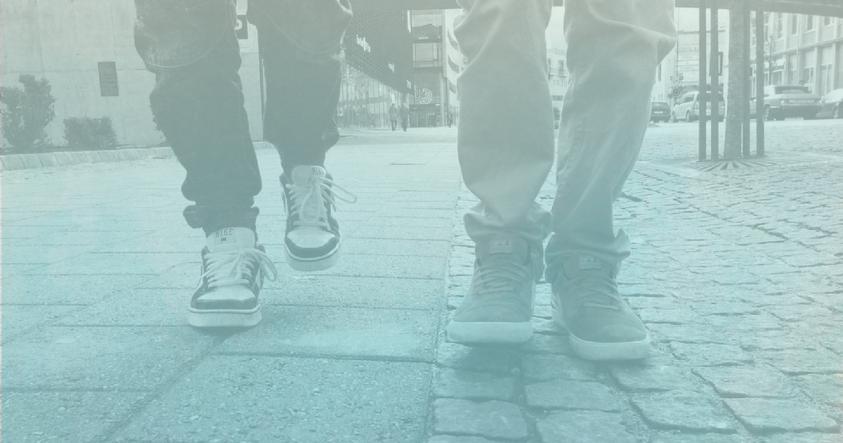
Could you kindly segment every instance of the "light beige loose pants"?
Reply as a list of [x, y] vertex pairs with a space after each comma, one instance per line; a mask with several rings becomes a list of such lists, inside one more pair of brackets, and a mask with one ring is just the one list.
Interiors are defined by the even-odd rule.
[[468, 63], [459, 80], [461, 115], [459, 130], [459, 157], [465, 184], [482, 202], [465, 216], [466, 230], [476, 242], [500, 232], [515, 233], [535, 243], [542, 242], [552, 229], [554, 234], [546, 250], [550, 274], [561, 255], [584, 252], [616, 264], [628, 254], [628, 241], [623, 232], [615, 234], [611, 208], [636, 160], [649, 119], [650, 97], [658, 65], [675, 43], [674, 0], [566, 0], [564, 25], [568, 46], [567, 62], [570, 73], [570, 86], [564, 102], [558, 140], [557, 192], [551, 216], [534, 201], [550, 170], [554, 159], [553, 114], [547, 79], [545, 31], [551, 14], [552, 0], [459, 0], [465, 12], [458, 20], [454, 33]]

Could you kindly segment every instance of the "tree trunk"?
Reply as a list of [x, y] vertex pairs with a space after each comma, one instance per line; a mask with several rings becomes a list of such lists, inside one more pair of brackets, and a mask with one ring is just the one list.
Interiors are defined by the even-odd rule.
[[743, 104], [747, 97], [746, 82], [749, 61], [745, 57], [743, 46], [749, 44], [745, 39], [746, 33], [744, 29], [745, 24], [743, 18], [746, 6], [745, 2], [734, 2], [730, 9], [728, 62], [729, 60], [728, 81], [728, 91], [726, 103], [726, 121], [724, 151], [724, 159], [738, 159], [742, 154], [742, 148]]

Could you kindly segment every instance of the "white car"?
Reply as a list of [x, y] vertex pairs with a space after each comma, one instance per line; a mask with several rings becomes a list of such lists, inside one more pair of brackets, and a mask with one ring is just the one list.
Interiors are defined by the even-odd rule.
[[[679, 97], [672, 109], [671, 120], [674, 121], [683, 120], [689, 122], [698, 120], [700, 115], [699, 102], [701, 97], [698, 90], [687, 92]], [[720, 93], [718, 106], [719, 112], [719, 120], [723, 121], [725, 117], [725, 101]], [[711, 101], [706, 99], [707, 113], [709, 120], [712, 113]]]
[[816, 115], [817, 118], [832, 118], [843, 119], [843, 89], [837, 89], [831, 91], [822, 98], [820, 102], [820, 110]]

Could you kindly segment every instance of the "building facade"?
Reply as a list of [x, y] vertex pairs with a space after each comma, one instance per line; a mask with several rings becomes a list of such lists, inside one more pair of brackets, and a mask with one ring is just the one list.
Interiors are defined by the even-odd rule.
[[[149, 106], [149, 94], [154, 85], [154, 76], [146, 70], [135, 49], [133, 35], [135, 12], [133, 0], [4, 0], [0, 12], [0, 63], [0, 80], [3, 86], [15, 86], [20, 75], [29, 74], [49, 80], [56, 102], [54, 106], [56, 116], [47, 129], [49, 140], [56, 145], [64, 144], [64, 119], [75, 117], [110, 118], [120, 145], [145, 146], [165, 143], [162, 135], [155, 127]], [[344, 41], [344, 82], [337, 119], [344, 126], [386, 126], [389, 103], [412, 91], [412, 60], [407, 14], [397, 6], [384, 6], [380, 0], [355, 0], [355, 15]], [[247, 0], [238, 0], [238, 34], [242, 64], [240, 74], [253, 138], [261, 140], [263, 131], [262, 117], [264, 101], [260, 58], [258, 52], [258, 32], [245, 19]], [[8, 142], [0, 136], [0, 142], [5, 146]]]
[[354, 17], [345, 36], [343, 48], [343, 78], [337, 114], [337, 122], [340, 127], [357, 127], [380, 128], [389, 126], [388, 111], [392, 103], [399, 105], [408, 101], [408, 94], [412, 92], [413, 65], [407, 12], [396, 2], [386, 3], [378, 0], [354, 0], [353, 5]]
[[[699, 9], [677, 8], [674, 15], [677, 32], [677, 39], [675, 47], [663, 60], [657, 69], [656, 80], [652, 97], [653, 101], [670, 102], [683, 93], [690, 90], [697, 90], [699, 86], [700, 49], [699, 44]], [[717, 66], [720, 72], [719, 83], [721, 90], [728, 75], [729, 15], [727, 11], [718, 11], [718, 32], [719, 44], [717, 60]], [[708, 44], [705, 58], [711, 69], [711, 48]], [[711, 29], [705, 29], [708, 42], [711, 38]], [[707, 14], [707, 20], [710, 20], [710, 14]]]
[[[843, 18], [780, 13], [767, 13], [765, 17], [766, 34], [765, 49], [767, 56], [764, 78], [765, 84], [776, 85], [805, 85], [815, 94], [823, 95], [832, 90], [843, 88]], [[753, 37], [751, 53], [754, 57], [756, 41]]]
[[[839, 18], [783, 13], [765, 13], [766, 39], [764, 43], [766, 57], [764, 80], [766, 85], [804, 85], [819, 96], [835, 89], [843, 88], [843, 19]], [[699, 79], [699, 13], [697, 9], [680, 8], [676, 10], [677, 38], [676, 48], [665, 58], [659, 68], [653, 95], [655, 101], [669, 101], [685, 91], [698, 89]], [[728, 88], [729, 12], [724, 10], [719, 12], [719, 45], [720, 89]], [[751, 62], [754, 71], [755, 55], [755, 21], [751, 20]], [[706, 56], [709, 64], [711, 60], [710, 44]], [[753, 70], [752, 83], [754, 92], [755, 74]]]
[[450, 94], [446, 74], [448, 66], [446, 19], [445, 10], [419, 10], [410, 12], [410, 21], [412, 41], [413, 67], [413, 94], [409, 102], [410, 114], [410, 125], [414, 127], [423, 127], [442, 126], [446, 121]]

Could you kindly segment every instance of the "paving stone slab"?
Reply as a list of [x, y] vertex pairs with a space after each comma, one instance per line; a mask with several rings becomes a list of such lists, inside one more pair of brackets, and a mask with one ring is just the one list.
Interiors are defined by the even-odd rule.
[[55, 323], [64, 326], [187, 326], [187, 311], [191, 297], [194, 291], [186, 289], [130, 289], [88, 306], [76, 310], [71, 314], [65, 316]]
[[[183, 221], [183, 217], [156, 213], [155, 218], [171, 226], [167, 231], [174, 231], [167, 235], [161, 235], [160, 230], [165, 228], [157, 228], [158, 232], [114, 243], [97, 244], [94, 252], [109, 253], [146, 253], [150, 254], [171, 253], [181, 253], [192, 256], [192, 261], [198, 261], [200, 257], [200, 252], [207, 242], [200, 230], [199, 234], [186, 226], [181, 230], [174, 229], [172, 225], [180, 226]], [[269, 253], [278, 252], [283, 250], [276, 248], [267, 248]], [[264, 239], [262, 235], [259, 240], [263, 243]], [[103, 218], [112, 216], [104, 214]]]
[[811, 374], [796, 377], [795, 379], [807, 394], [817, 401], [829, 404], [838, 407], [843, 411], [843, 374]]
[[[314, 273], [304, 273], [295, 271], [289, 268], [282, 262], [277, 260], [276, 265], [279, 271], [278, 279], [274, 281], [266, 280], [264, 284], [264, 289], [276, 289], [281, 290], [295, 284], [295, 281], [303, 279], [307, 281], [328, 277], [356, 277], [390, 279], [419, 279], [443, 281], [445, 272], [445, 257], [439, 257], [391, 256], [392, 257], [362, 256], [341, 257], [340, 263], [326, 271]], [[176, 265], [160, 273], [157, 277], [147, 279], [141, 287], [146, 288], [195, 288], [197, 280], [200, 274], [200, 263], [196, 261]]]
[[673, 429], [694, 432], [715, 432], [734, 433], [737, 428], [731, 416], [719, 401], [701, 393], [679, 392], [671, 392], [632, 397], [632, 404], [643, 417], [647, 423], [658, 429]]
[[292, 275], [262, 292], [264, 304], [285, 304], [354, 307], [375, 307], [436, 310], [441, 309], [444, 303], [444, 283], [440, 280], [414, 279], [394, 279], [363, 277], [349, 277], [305, 275]]
[[596, 366], [589, 362], [579, 359], [562, 355], [527, 355], [523, 356], [522, 369], [525, 378], [536, 381], [546, 381], [556, 379], [582, 380], [591, 381], [596, 380], [598, 371]]
[[756, 440], [750, 437], [733, 434], [702, 434], [682, 432], [659, 432], [650, 439], [648, 443], [754, 443]]
[[713, 343], [717, 344], [730, 343], [734, 341], [734, 337], [712, 327], [711, 325], [703, 323], [688, 323], [680, 325], [661, 323], [648, 323], [647, 328], [656, 341], [666, 341], [684, 343]]
[[342, 249], [344, 256], [367, 255], [375, 255], [383, 257], [390, 256], [422, 256], [443, 257], [447, 256], [450, 245], [447, 241], [427, 240], [387, 239], [365, 238], [356, 238], [351, 235], [346, 236], [344, 233]]
[[2, 305], [2, 330], [0, 334], [4, 343], [15, 338], [30, 329], [39, 326], [53, 324], [63, 317], [70, 313], [84, 308], [84, 306], [56, 305]]
[[487, 372], [505, 375], [510, 375], [518, 371], [521, 360], [521, 354], [515, 349], [508, 346], [469, 346], [448, 342], [443, 342], [437, 347], [436, 363], [441, 366], [451, 368], [483, 372]]
[[70, 258], [36, 270], [38, 274], [68, 275], [100, 275], [104, 276], [115, 275], [153, 275], [164, 271], [175, 265], [197, 259], [195, 254], [174, 253], [162, 254], [136, 253], [88, 253]]
[[716, 367], [712, 368], [695, 368], [694, 372], [711, 384], [722, 397], [761, 397], [784, 398], [797, 396], [798, 392], [796, 386], [781, 373], [769, 367]]
[[779, 399], [737, 398], [724, 400], [727, 405], [744, 425], [754, 432], [764, 433], [769, 432], [801, 432], [806, 431], [837, 432], [840, 428], [837, 422], [809, 404], [795, 400]]
[[2, 245], [2, 257], [4, 266], [8, 264], [52, 264], [72, 257], [81, 255], [91, 250], [92, 245], [50, 245], [32, 246], [20, 243], [12, 244], [6, 244]]
[[467, 436], [439, 435], [436, 435], [427, 440], [427, 443], [496, 443], [492, 440], [486, 439], [487, 438]]
[[413, 363], [250, 356], [213, 356], [205, 360], [158, 399], [154, 400], [117, 435], [116, 439], [133, 439], [145, 441], [266, 441], [329, 442], [420, 441], [424, 435], [427, 393], [430, 380], [429, 365]]
[[798, 322], [803, 321], [807, 318], [827, 318], [833, 316], [833, 311], [825, 307], [815, 304], [798, 304], [796, 305], [772, 306], [764, 308], [769, 312], [776, 317], [784, 321], [791, 322]]
[[23, 243], [30, 246], [44, 245], [53, 247], [58, 246], [83, 246], [97, 244], [115, 243], [125, 240], [149, 234], [149, 231], [126, 230], [114, 227], [103, 227], [99, 230], [82, 231], [78, 230], [51, 230], [40, 227], [24, 226], [26, 227], [5, 227], [2, 234], [4, 243], [10, 244], [15, 243]]
[[783, 328], [778, 330], [762, 330], [756, 331], [750, 334], [744, 334], [739, 339], [739, 343], [742, 348], [749, 351], [772, 351], [791, 349], [808, 349], [817, 347], [816, 342], [808, 338], [795, 333], [788, 328]]
[[705, 343], [688, 343], [672, 342], [670, 346], [677, 358], [686, 362], [692, 366], [713, 366], [736, 365], [751, 363], [753, 361], [752, 356], [743, 351], [739, 346], [725, 344]]
[[758, 312], [760, 313], [735, 315], [710, 315], [704, 317], [704, 321], [708, 324], [715, 330], [719, 331], [723, 334], [731, 336], [739, 336], [756, 333], [762, 331], [777, 331], [783, 329], [783, 322], [778, 319], [774, 316], [765, 312]]
[[540, 354], [562, 354], [572, 356], [573, 352], [570, 345], [569, 340], [567, 335], [556, 335], [534, 334], [528, 342], [522, 345], [521, 349], [526, 352]]
[[690, 308], [702, 315], [727, 315], [731, 316], [758, 313], [759, 309], [751, 304], [739, 301], [721, 300], [717, 300], [716, 302], [698, 303], [691, 304]]
[[609, 442], [626, 443], [640, 442], [639, 438], [628, 430], [623, 423], [621, 414], [617, 414], [595, 411], [560, 411], [538, 419], [537, 424], [537, 429], [542, 442], [547, 443], [555, 443], [559, 442], [576, 443]]
[[484, 402], [478, 402], [456, 399], [436, 399], [433, 405], [434, 411], [434, 432], [439, 433], [452, 434], [473, 435], [497, 439], [525, 439], [528, 435], [528, 425], [519, 407], [515, 404], [496, 400]]
[[760, 351], [755, 353], [759, 360], [763, 360], [787, 374], [832, 373], [843, 373], [843, 357], [823, 349], [787, 349], [778, 351]]
[[411, 278], [443, 279], [446, 265], [446, 257], [410, 256], [395, 256], [385, 257], [373, 255], [355, 255], [357, 256], [342, 257], [335, 266], [325, 271], [314, 273], [316, 275], [359, 276], [370, 277]]
[[765, 437], [764, 443], [840, 443], [843, 439], [843, 434], [831, 434], [825, 433], [821, 434], [817, 433], [784, 433]]
[[614, 379], [622, 389], [629, 391], [666, 391], [683, 390], [688, 391], [697, 389], [699, 384], [689, 369], [680, 367], [657, 364], [617, 364], [611, 367], [611, 373]]
[[3, 348], [3, 389], [154, 389], [179, 370], [181, 365], [205, 352], [217, 340], [212, 336], [186, 328], [114, 327], [109, 328], [95, 327], [50, 327], [22, 336]]
[[4, 263], [3, 267], [2, 290], [2, 303], [7, 304], [39, 304], [50, 305], [73, 304], [91, 304], [122, 291], [125, 291], [151, 278], [151, 276], [133, 275], [123, 275], [107, 276], [95, 275], [77, 276], [31, 275], [11, 274]]
[[687, 309], [680, 309], [672, 308], [668, 309], [650, 308], [645, 308], [637, 310], [637, 312], [642, 321], [646, 323], [663, 323], [681, 325], [701, 320], [699, 314]]
[[[180, 263], [156, 275], [144, 278], [141, 283], [135, 287], [139, 289], [178, 289], [193, 290], [197, 287], [199, 278], [201, 274], [201, 264], [198, 260], [194, 262]], [[264, 289], [270, 288], [274, 285], [269, 281], [265, 281], [264, 285]]]
[[296, 354], [371, 357], [390, 357], [428, 361], [432, 361], [435, 336], [439, 318], [438, 313], [431, 311], [386, 309], [307, 307], [303, 306], [264, 306], [263, 311], [263, 320], [258, 326], [229, 338], [218, 348], [218, 352], [238, 353]]
[[414, 226], [383, 224], [379, 224], [378, 219], [374, 219], [372, 223], [368, 223], [350, 232], [354, 237], [359, 238], [388, 239], [413, 240], [442, 240], [451, 238], [452, 228], [449, 224], [445, 225], [438, 223], [425, 226]]
[[592, 410], [612, 412], [619, 411], [625, 407], [620, 397], [604, 384], [597, 382], [570, 380], [556, 380], [525, 385], [526, 404], [530, 407], [545, 409], [575, 409]]
[[9, 442], [41, 442], [48, 441], [71, 442], [83, 442], [94, 441], [111, 426], [125, 417], [144, 394], [139, 392], [80, 392], [4, 392], [2, 401], [3, 405], [3, 421], [2, 440]]
[[442, 368], [437, 371], [433, 387], [436, 397], [446, 397], [477, 400], [512, 400], [516, 391], [516, 379], [512, 377], [480, 372], [457, 370]]

